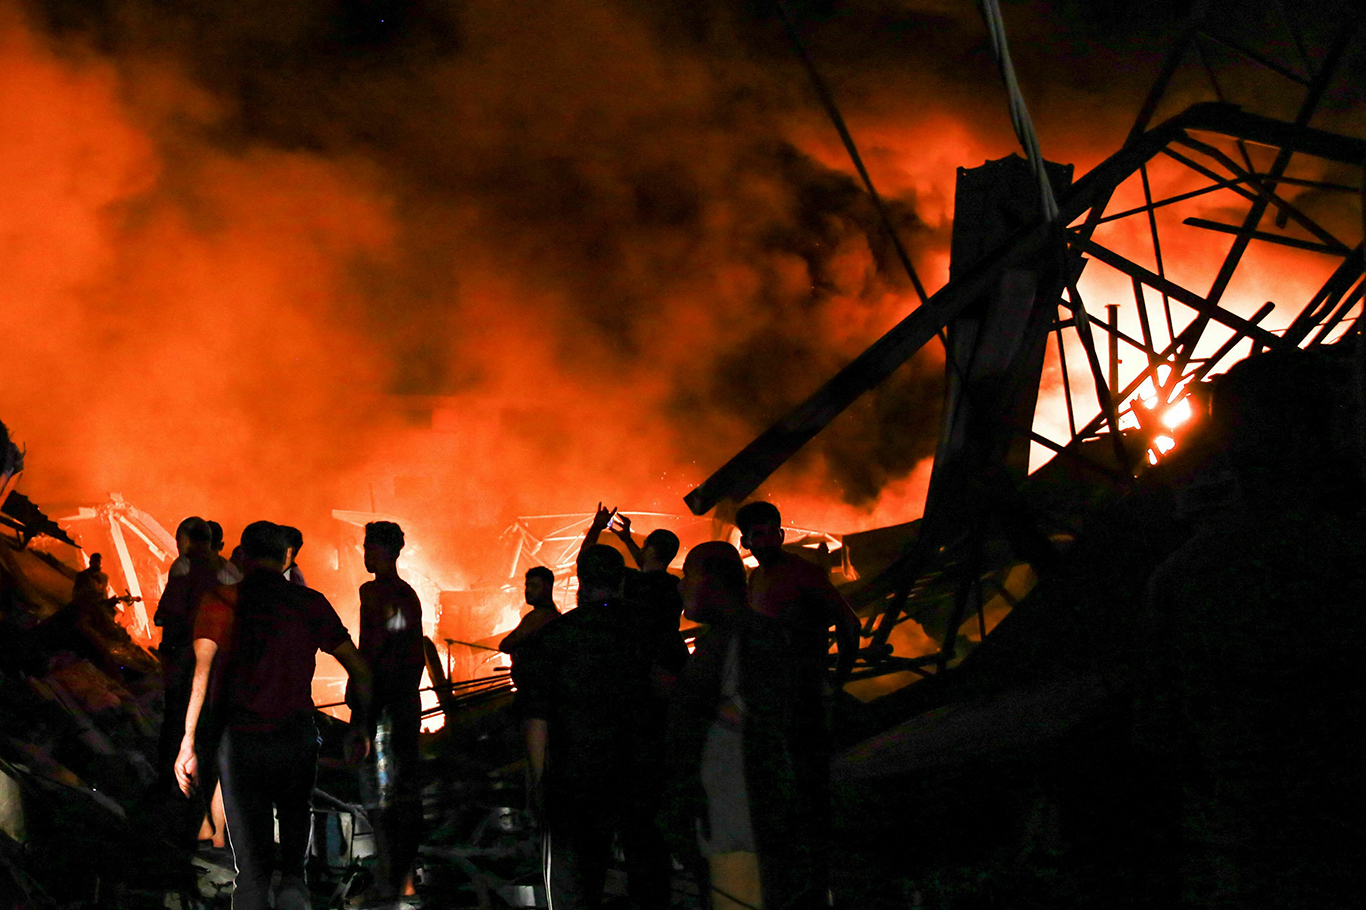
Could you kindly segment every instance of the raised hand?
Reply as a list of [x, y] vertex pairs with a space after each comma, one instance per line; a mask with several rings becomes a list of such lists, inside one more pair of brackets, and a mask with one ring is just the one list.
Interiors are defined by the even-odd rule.
[[599, 532], [608, 527], [616, 514], [616, 509], [606, 509], [600, 501], [590, 529]]

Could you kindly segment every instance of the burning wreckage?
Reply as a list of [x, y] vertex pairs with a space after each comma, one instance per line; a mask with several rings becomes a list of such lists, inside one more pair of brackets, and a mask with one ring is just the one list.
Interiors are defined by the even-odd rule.
[[[1208, 18], [1197, 20], [1172, 53], [1122, 148], [1081, 177], [1041, 159], [1022, 100], [1011, 111], [1028, 155], [959, 171], [950, 281], [909, 316], [688, 496], [699, 540], [726, 536], [728, 512], [842, 411], [936, 337], [946, 349], [943, 423], [923, 518], [903, 525], [851, 535], [794, 534], [789, 545], [825, 562], [864, 622], [857, 670], [836, 701], [834, 891], [841, 905], [866, 907], [1113, 906], [1278, 898], [1335, 906], [1359, 872], [1345, 852], [1362, 814], [1360, 661], [1365, 654], [1362, 499], [1366, 352], [1360, 333], [1365, 265], [1361, 233], [1315, 216], [1325, 198], [1359, 208], [1366, 141], [1316, 125], [1325, 96], [1344, 106], [1343, 61], [1361, 53], [1357, 19], [1349, 15], [1324, 49], [1285, 63], [1274, 50], [1233, 43]], [[222, 902], [231, 874], [221, 858], [179, 855], [168, 844], [151, 761], [161, 709], [146, 606], [127, 535], [160, 560], [173, 550], [161, 525], [117, 497], [64, 518], [105, 525], [126, 583], [120, 597], [96, 569], [77, 570], [61, 524], [12, 491], [3, 504], [0, 670], [0, 902], [28, 906], [167, 906]], [[429, 646], [428, 663], [445, 726], [424, 738], [426, 836], [419, 889], [431, 906], [544, 906], [505, 677], [458, 670]], [[315, 805], [315, 903], [338, 906], [365, 874], [369, 827], [352, 775], [341, 767], [337, 723], [319, 715], [328, 739]], [[1221, 72], [1202, 51], [1215, 42], [1235, 51], [1242, 68], [1285, 83], [1301, 100], [1289, 117], [1222, 104]], [[515, 526], [511, 577], [531, 559], [568, 566], [583, 521], [574, 515], [522, 518]], [[1308, 296], [1248, 303], [1265, 290], [1247, 275], [1318, 275]], [[1212, 233], [1229, 237], [1228, 248], [1202, 271], [1173, 253]], [[810, 55], [798, 47], [878, 209], [879, 199]], [[1066, 423], [1043, 427], [1040, 389], [1056, 367]], [[1216, 100], [1166, 111], [1192, 98], [1191, 71]], [[5, 488], [23, 458], [5, 436]], [[443, 607], [466, 608], [474, 592], [448, 592]], [[1105, 318], [1083, 303], [1081, 288], [1105, 301]], [[1218, 222], [1203, 216], [1212, 197], [1231, 215]], [[674, 902], [697, 905], [682, 878]], [[1031, 473], [1031, 449], [1052, 457]], [[890, 236], [918, 291], [911, 261]]]

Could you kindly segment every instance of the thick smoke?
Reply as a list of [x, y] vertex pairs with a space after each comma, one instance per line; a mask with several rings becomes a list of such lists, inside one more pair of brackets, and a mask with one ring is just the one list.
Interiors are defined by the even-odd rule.
[[[0, 6], [0, 255], [5, 267], [5, 367], [0, 414], [31, 452], [27, 482], [39, 498], [92, 499], [116, 489], [169, 520], [192, 511], [216, 514], [232, 529], [263, 514], [321, 527], [331, 508], [414, 510], [472, 524], [496, 524], [519, 512], [585, 510], [599, 499], [681, 513], [680, 496], [908, 312], [916, 301], [767, 4], [548, 2], [74, 3]], [[826, 70], [928, 287], [945, 280], [954, 169], [1015, 150], [1000, 91], [971, 5], [927, 3], [907, 9], [871, 2], [796, 7], [800, 26]], [[1017, 59], [1049, 156], [1088, 168], [1120, 141], [1176, 17], [1149, 4], [1074, 5], [1011, 12]], [[915, 517], [938, 421], [940, 353], [928, 349], [840, 420], [764, 489], [798, 519], [846, 530]]]

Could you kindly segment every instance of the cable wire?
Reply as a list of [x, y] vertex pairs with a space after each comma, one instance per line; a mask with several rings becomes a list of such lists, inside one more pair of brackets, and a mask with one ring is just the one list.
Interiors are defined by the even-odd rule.
[[1046, 220], [1051, 223], [1058, 217], [1058, 206], [1046, 172], [1035, 129], [1019, 87], [1010, 54], [1002, 14], [997, 0], [979, 0], [979, 6], [986, 24], [991, 52], [996, 61], [1006, 88], [1012, 125], [1039, 185], [1042, 211]]

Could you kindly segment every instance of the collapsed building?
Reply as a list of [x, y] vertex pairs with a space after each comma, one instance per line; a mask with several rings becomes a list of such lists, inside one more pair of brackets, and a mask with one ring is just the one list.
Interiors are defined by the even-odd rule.
[[[731, 534], [725, 518], [852, 402], [926, 345], [940, 338], [946, 349], [943, 423], [924, 517], [903, 525], [841, 536], [807, 529], [790, 546], [825, 562], [865, 622], [854, 680], [836, 700], [837, 891], [851, 906], [1142, 903], [1146, 751], [1134, 747], [1144, 697], [1178, 676], [1193, 659], [1180, 634], [1230, 642], [1230, 653], [1263, 656], [1239, 684], [1263, 674], [1286, 687], [1282, 708], [1302, 698], [1346, 710], [1356, 690], [1295, 686], [1274, 672], [1278, 662], [1302, 670], [1307, 650], [1335, 659], [1358, 645], [1358, 623], [1337, 607], [1360, 601], [1364, 244], [1313, 209], [1326, 197], [1360, 207], [1366, 141], [1316, 124], [1324, 97], [1360, 110], [1342, 62], [1361, 52], [1356, 19], [1341, 23], [1322, 48], [1285, 62], [1276, 50], [1234, 42], [1204, 19], [1174, 49], [1122, 148], [1077, 179], [1038, 154], [960, 170], [950, 282], [688, 497], [700, 540]], [[201, 863], [193, 885], [165, 880], [174, 866], [147, 799], [159, 706], [156, 662], [137, 637], [147, 627], [134, 567], [122, 587], [130, 620], [111, 629], [96, 614], [53, 632], [50, 623], [75, 601], [77, 569], [44, 551], [41, 535], [64, 532], [23, 497], [6, 502], [0, 896], [34, 905], [161, 905], [167, 892], [221, 901], [225, 872]], [[506, 717], [509, 687], [486, 663], [455, 666], [451, 645], [489, 652], [494, 642], [454, 640], [429, 654], [429, 672], [445, 724], [424, 746], [430, 772], [423, 891], [452, 906], [543, 906], [523, 807], [516, 735]], [[1241, 652], [1235, 614], [1171, 614], [1179, 599], [1154, 604], [1156, 581], [1170, 580], [1171, 565], [1217, 577], [1240, 558], [1284, 554], [1274, 568], [1301, 598], [1260, 611], [1254, 597], [1247, 614], [1268, 620]], [[364, 868], [365, 813], [337, 763], [320, 785], [317, 883], [321, 900], [341, 900]], [[554, 565], [572, 601], [568, 571], [586, 515], [529, 516], [510, 528], [512, 583], [531, 559]], [[1285, 83], [1300, 102], [1291, 113], [1238, 108], [1223, 101], [1219, 72], [1200, 53], [1204, 42], [1234, 45], [1243, 66]], [[1232, 429], [1209, 403], [1228, 399], [1270, 415], [1257, 442], [1261, 468], [1275, 468], [1271, 486], [1252, 484], [1233, 455]], [[1239, 553], [1210, 544], [1207, 531], [1265, 498], [1286, 535], [1262, 529]], [[1297, 271], [1316, 276], [1308, 296], [1253, 300], [1264, 289], [1246, 276]], [[452, 614], [506, 609], [507, 589], [442, 593]], [[1052, 435], [1040, 431], [1040, 390], [1056, 367], [1066, 421]], [[167, 542], [136, 514], [93, 510], [114, 532], [140, 531], [150, 548]], [[1204, 271], [1181, 272], [1172, 251], [1230, 238]], [[1171, 89], [1186, 70], [1205, 71], [1213, 103]], [[1304, 528], [1336, 532], [1337, 547], [1323, 545], [1319, 568]], [[1219, 378], [1234, 362], [1265, 360], [1223, 390]], [[21, 462], [6, 443], [6, 481]], [[1203, 207], [1212, 198], [1224, 205], [1222, 221]]]

